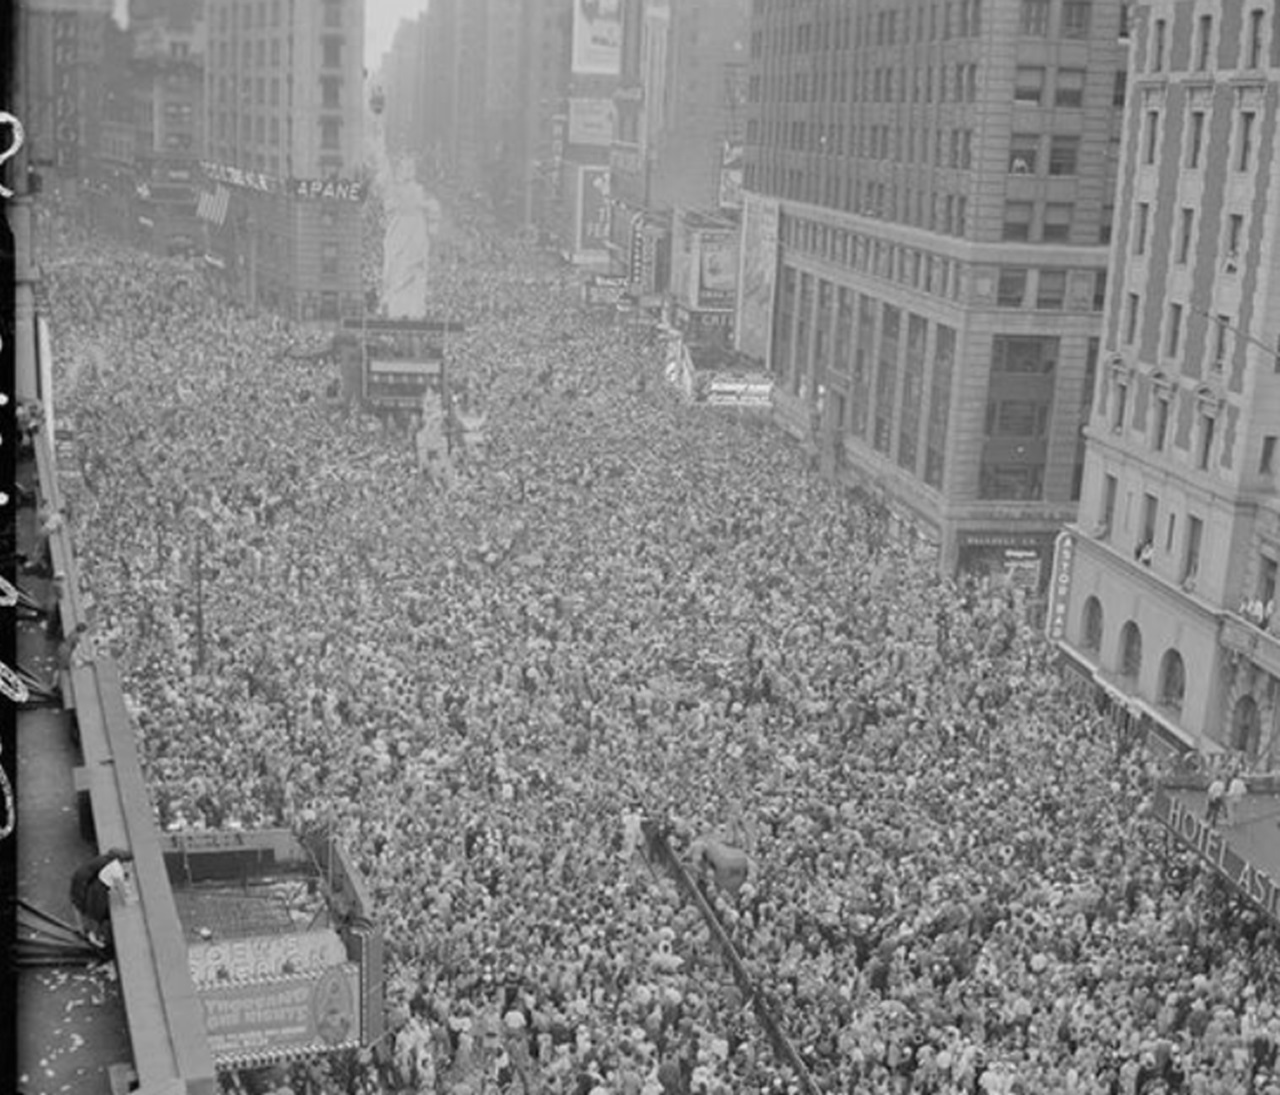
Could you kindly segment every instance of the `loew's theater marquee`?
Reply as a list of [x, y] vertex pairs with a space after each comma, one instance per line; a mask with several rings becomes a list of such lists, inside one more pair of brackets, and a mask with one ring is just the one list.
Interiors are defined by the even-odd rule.
[[209, 832], [174, 834], [163, 837], [162, 850], [187, 944], [187, 958], [215, 1065], [222, 1070], [254, 1068], [268, 1063], [366, 1047], [378, 1041], [383, 1034], [382, 941], [361, 882], [342, 848], [319, 832], [296, 835], [286, 829], [251, 832]]

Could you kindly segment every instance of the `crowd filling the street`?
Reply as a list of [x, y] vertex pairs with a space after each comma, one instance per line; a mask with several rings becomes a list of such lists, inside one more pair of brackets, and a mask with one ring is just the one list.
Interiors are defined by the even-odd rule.
[[1273, 927], [1169, 841], [1150, 811], [1157, 762], [1063, 684], [1051, 648], [1027, 617], [1022, 592], [998, 577], [939, 578], [933, 548], [815, 469], [808, 455], [762, 418], [689, 406], [666, 383], [652, 332], [580, 304], [578, 274], [522, 239], [499, 234], [459, 200], [432, 256], [429, 314], [467, 326], [448, 347], [452, 378], [485, 396], [488, 451], [444, 482], [421, 471], [409, 431], [331, 397], [336, 370], [316, 357], [314, 332], [225, 304], [196, 264], [128, 250], [60, 220], [48, 227], [47, 306], [58, 372], [55, 413], [74, 423], [80, 478], [68, 487], [68, 521], [94, 617], [75, 654], [118, 658], [159, 825], [166, 831], [328, 825], [351, 851], [378, 909], [388, 948], [388, 1042], [341, 1074], [334, 1062], [295, 1066], [274, 1078], [292, 1090], [712, 1095], [800, 1090], [726, 970], [703, 917], [640, 852], [639, 819], [659, 821], [679, 852], [710, 832], [749, 857], [746, 879], [710, 892], [737, 949], [822, 1092], [939, 1095], [1280, 1095], [1280, 978]]

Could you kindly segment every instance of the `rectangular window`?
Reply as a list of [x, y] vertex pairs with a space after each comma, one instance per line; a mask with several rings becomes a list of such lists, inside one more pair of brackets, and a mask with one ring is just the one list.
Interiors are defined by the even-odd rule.
[[340, 145], [340, 119], [334, 118], [321, 118], [320, 123], [321, 134], [320, 139], [320, 147], [324, 149], [337, 149]]
[[1050, 5], [1049, 0], [1021, 0], [1020, 21], [1020, 31], [1023, 36], [1048, 36], [1049, 22]]
[[1198, 575], [1203, 529], [1203, 521], [1199, 518], [1190, 515], [1188, 522], [1188, 529], [1186, 547], [1182, 572], [1182, 582], [1194, 581]]
[[1158, 499], [1155, 495], [1144, 492], [1139, 545], [1154, 543], [1155, 534], [1158, 517]]
[[1017, 66], [1015, 73], [1014, 90], [1014, 98], [1015, 102], [1037, 105], [1041, 103], [1044, 87], [1046, 70], [1042, 67], [1028, 66]]
[[1036, 308], [1042, 310], [1061, 310], [1065, 302], [1067, 279], [1067, 270], [1041, 269], [1038, 278]]
[[1047, 242], [1069, 242], [1071, 225], [1074, 213], [1074, 206], [1070, 203], [1059, 203], [1051, 202], [1046, 204], [1042, 232], [1042, 239]]
[[1080, 139], [1074, 136], [1058, 136], [1051, 137], [1048, 172], [1052, 176], [1073, 176], [1077, 174]]
[[339, 245], [335, 242], [322, 242], [321, 247], [321, 272], [325, 275], [336, 275], [339, 267]]
[[1107, 473], [1104, 478], [1104, 487], [1100, 523], [1104, 536], [1109, 534], [1113, 524], [1118, 490], [1118, 481], [1116, 476]]
[[1158, 452], [1164, 451], [1167, 439], [1170, 410], [1170, 398], [1162, 396], [1157, 398], [1155, 420], [1152, 441], [1153, 448]]
[[1201, 413], [1200, 418], [1200, 428], [1197, 467], [1202, 470], [1208, 470], [1212, 454], [1216, 428], [1216, 420], [1214, 416]]
[[1195, 212], [1194, 208], [1182, 208], [1180, 214], [1180, 226], [1176, 260], [1178, 264], [1184, 265], [1188, 262], [1193, 233]]
[[1166, 33], [1166, 21], [1162, 19], [1157, 19], [1154, 24], [1151, 52], [1151, 72], [1160, 72], [1164, 70]]
[[991, 464], [984, 460], [980, 467], [979, 498], [985, 500], [1024, 501], [1037, 501], [1042, 497], [1044, 464]]
[[1091, 0], [1064, 0], [1062, 8], [1062, 37], [1070, 39], [1086, 39], [1089, 34], [1091, 19]]
[[1127, 411], [1128, 385], [1123, 381], [1117, 381], [1115, 385], [1115, 396], [1113, 408], [1111, 427], [1113, 432], [1121, 432], [1124, 428], [1126, 423]]
[[1268, 435], [1264, 437], [1260, 460], [1259, 473], [1266, 475], [1270, 475], [1274, 472], [1277, 435]]
[[1009, 173], [1017, 175], [1035, 174], [1037, 169], [1037, 157], [1040, 139], [1038, 134], [1020, 134], [1014, 133], [1011, 138], [1009, 168]]
[[990, 400], [987, 405], [985, 433], [987, 437], [1006, 437], [1041, 438], [1047, 436], [1050, 408], [1050, 403], [1044, 400]]
[[1196, 48], [1196, 70], [1201, 71], [1207, 70], [1209, 66], [1213, 26], [1213, 15], [1201, 15], [1198, 21]]
[[1151, 110], [1146, 113], [1144, 141], [1144, 162], [1149, 165], [1155, 164], [1159, 138], [1159, 129], [1160, 115], [1158, 110]]
[[1023, 268], [1009, 267], [1001, 267], [999, 275], [997, 294], [997, 306], [1002, 307], [1020, 308], [1024, 303], [1027, 281], [1027, 270]]
[[1263, 33], [1265, 14], [1264, 10], [1256, 9], [1249, 14], [1249, 34], [1247, 54], [1249, 69], [1257, 69], [1262, 67], [1263, 45]]
[[1115, 72], [1113, 78], [1113, 106], [1118, 107], [1122, 107], [1125, 105], [1127, 96], [1127, 71], [1123, 69]]
[[1133, 254], [1137, 256], [1145, 255], [1146, 243], [1149, 225], [1150, 204], [1145, 202], [1140, 202], [1137, 206], [1134, 224], [1133, 245]]
[[992, 373], [999, 374], [1034, 375], [1048, 376], [1055, 371], [1060, 339], [1054, 337], [999, 335], [993, 339]]
[[1006, 240], [1028, 241], [1031, 237], [1031, 228], [1034, 210], [1034, 203], [1025, 201], [1006, 201], [1004, 208], [1003, 229], [1002, 238]]
[[1228, 342], [1230, 327], [1230, 321], [1228, 316], [1219, 314], [1216, 318], [1215, 325], [1214, 347], [1212, 362], [1213, 370], [1222, 371], [1225, 367], [1226, 360], [1228, 355]]
[[336, 109], [341, 107], [340, 93], [341, 81], [339, 77], [325, 76], [320, 78], [321, 88], [321, 107], [327, 109]]
[[1237, 162], [1237, 169], [1242, 172], [1251, 169], [1256, 116], [1254, 111], [1242, 111], [1240, 115], [1239, 138], [1239, 150]]
[[1183, 305], [1172, 302], [1169, 306], [1166, 354], [1170, 357], [1177, 357], [1180, 352], [1184, 311]]
[[1055, 83], [1055, 106], [1060, 107], [1080, 108], [1083, 102], [1086, 74], [1084, 69], [1076, 68], [1058, 68]]
[[1114, 206], [1109, 203], [1102, 206], [1098, 233], [1098, 243], [1105, 245], [1111, 243], [1114, 217]]
[[324, 36], [322, 40], [322, 65], [326, 68], [340, 68], [342, 61], [342, 47], [343, 41], [340, 37]]
[[1228, 227], [1226, 243], [1226, 260], [1228, 272], [1235, 272], [1241, 257], [1244, 218], [1242, 214], [1233, 213], [1228, 216]]
[[1127, 295], [1125, 327], [1125, 341], [1126, 345], [1132, 345], [1136, 338], [1140, 307], [1140, 296], [1136, 293], [1130, 291]]
[[1092, 300], [1092, 311], [1101, 312], [1105, 310], [1108, 277], [1106, 268], [1095, 271], [1094, 280], [1094, 288]]
[[1199, 167], [1201, 158], [1204, 138], [1206, 115], [1204, 111], [1192, 111], [1190, 119], [1190, 131], [1188, 139], [1187, 156], [1187, 167], [1194, 169]]

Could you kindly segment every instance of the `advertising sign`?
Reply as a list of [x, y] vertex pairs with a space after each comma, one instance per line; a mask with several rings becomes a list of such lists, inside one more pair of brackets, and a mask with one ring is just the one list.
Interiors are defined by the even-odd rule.
[[1046, 614], [1046, 633], [1051, 641], [1059, 642], [1065, 639], [1067, 608], [1074, 562], [1075, 540], [1071, 533], [1064, 530], [1057, 535], [1048, 607]]
[[365, 399], [375, 406], [414, 409], [419, 407], [426, 392], [440, 393], [443, 383], [443, 348], [423, 347], [426, 352], [440, 354], [434, 361], [383, 361], [371, 359], [367, 362], [364, 380]]
[[54, 100], [54, 144], [57, 167], [70, 173], [78, 170], [80, 142], [79, 86], [79, 26], [75, 14], [56, 14], [53, 23], [53, 66], [55, 87]]
[[607, 252], [608, 248], [611, 212], [609, 204], [610, 190], [610, 172], [608, 166], [579, 166], [579, 171], [577, 231], [576, 236], [578, 252]]
[[1273, 922], [1280, 920], [1280, 884], [1262, 869], [1251, 864], [1229, 845], [1223, 832], [1206, 821], [1163, 788], [1157, 788], [1153, 803], [1154, 816], [1182, 843], [1198, 855], [1238, 892], [1258, 906]]
[[575, 0], [572, 45], [572, 72], [576, 75], [618, 76], [621, 70], [622, 16], [622, 0]]
[[295, 932], [269, 936], [253, 936], [193, 944], [187, 948], [191, 976], [198, 989], [236, 982], [279, 978], [283, 976], [315, 973], [346, 961], [345, 947], [335, 931], [327, 929], [308, 932]]
[[592, 276], [584, 286], [584, 300], [587, 305], [615, 305], [621, 302], [628, 292], [629, 280], [625, 275], [598, 275]]
[[209, 1044], [216, 1065], [222, 1066], [240, 1065], [248, 1059], [265, 1057], [287, 1057], [359, 1046], [360, 1030], [360, 982], [358, 965], [349, 962], [309, 977], [297, 977], [256, 983], [224, 985], [199, 991]]
[[742, 202], [744, 151], [741, 142], [727, 142], [723, 144], [718, 191], [718, 206], [724, 210], [741, 210]]
[[736, 233], [729, 231], [702, 231], [699, 238], [698, 273], [696, 304], [699, 309], [731, 309], [734, 303], [736, 272], [737, 274]]
[[767, 362], [771, 338], [773, 307], [777, 272], [780, 206], [777, 199], [763, 197], [749, 192], [744, 194], [741, 243], [739, 251], [739, 268], [735, 346], [742, 353]]
[[569, 100], [568, 129], [569, 144], [609, 147], [613, 144], [615, 118], [615, 107], [610, 99], [582, 99]]

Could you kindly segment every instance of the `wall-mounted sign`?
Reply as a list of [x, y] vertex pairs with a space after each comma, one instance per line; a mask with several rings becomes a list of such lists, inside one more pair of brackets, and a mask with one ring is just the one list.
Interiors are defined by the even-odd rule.
[[1071, 533], [1064, 530], [1057, 536], [1049, 596], [1048, 610], [1046, 614], [1046, 630], [1050, 641], [1063, 641], [1066, 633], [1067, 609], [1074, 563], [1075, 539]]
[[270, 936], [251, 936], [193, 944], [188, 947], [188, 960], [192, 978], [198, 989], [228, 983], [272, 979], [293, 975], [309, 974], [346, 962], [346, 951], [337, 933], [331, 930], [293, 932]]
[[569, 100], [568, 127], [569, 144], [608, 147], [613, 144], [615, 123], [615, 109], [612, 100], [604, 98], [577, 98]]
[[622, 0], [574, 0], [574, 15], [572, 41], [572, 72], [576, 75], [618, 76], [621, 70], [622, 22]]
[[278, 1059], [356, 1047], [360, 1044], [361, 1004], [359, 967], [349, 962], [312, 976], [257, 983], [225, 985], [199, 992], [209, 1045], [216, 1065], [223, 1067], [241, 1066], [272, 1058]]

